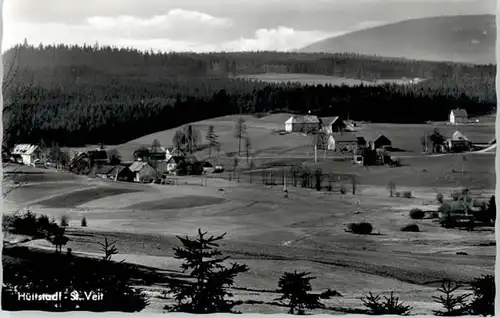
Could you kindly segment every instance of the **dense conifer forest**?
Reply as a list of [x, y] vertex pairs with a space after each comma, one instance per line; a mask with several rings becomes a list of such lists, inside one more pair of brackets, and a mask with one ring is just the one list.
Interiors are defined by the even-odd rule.
[[[121, 143], [157, 131], [172, 128], [185, 123], [235, 113], [256, 113], [281, 111], [303, 113], [309, 111], [320, 116], [349, 115], [351, 119], [377, 122], [415, 123], [430, 120], [445, 120], [451, 108], [466, 108], [470, 115], [480, 115], [494, 111], [496, 104], [495, 79], [496, 65], [477, 65], [389, 59], [351, 54], [317, 54], [262, 52], [216, 53], [158, 53], [98, 46], [32, 46], [25, 43], [6, 52], [4, 58], [4, 124], [9, 128], [5, 140], [11, 142], [57, 142], [61, 145], [73, 146], [102, 143], [111, 144]], [[358, 86], [354, 87], [325, 85], [309, 86], [294, 84], [272, 84], [234, 78], [238, 75], [266, 72], [295, 73], [329, 75], [370, 81], [375, 79], [424, 78], [429, 80], [411, 85]]]

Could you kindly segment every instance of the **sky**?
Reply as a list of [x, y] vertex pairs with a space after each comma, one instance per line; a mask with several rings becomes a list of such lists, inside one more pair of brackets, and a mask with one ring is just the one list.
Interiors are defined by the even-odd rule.
[[143, 50], [166, 51], [185, 51], [204, 52], [208, 51], [291, 50], [301, 48], [319, 40], [378, 25], [415, 18], [446, 15], [475, 14], [494, 14], [496, 10], [496, 0], [82, 0], [3, 0], [3, 29], [2, 52], [27, 38], [28, 43], [35, 45], [60, 43], [71, 44], [93, 44], [132, 47]]

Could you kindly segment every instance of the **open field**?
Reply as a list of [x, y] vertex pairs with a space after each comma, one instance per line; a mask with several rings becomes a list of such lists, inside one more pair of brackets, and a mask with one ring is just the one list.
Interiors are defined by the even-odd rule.
[[[247, 134], [251, 141], [251, 149], [250, 153], [257, 167], [261, 164], [269, 164], [274, 161], [278, 163], [284, 160], [309, 161], [314, 159], [313, 136], [297, 133], [292, 133], [281, 135], [275, 132], [284, 129], [284, 123], [292, 114], [279, 113], [269, 115], [259, 118], [249, 115], [241, 115], [246, 122]], [[420, 156], [422, 151], [421, 138], [426, 133], [431, 133], [437, 127], [445, 137], [450, 137], [458, 129], [475, 143], [487, 143], [495, 137], [495, 126], [494, 121], [481, 119], [480, 124], [472, 124], [455, 126], [440, 122], [429, 124], [399, 124], [365, 123], [356, 128], [356, 135], [362, 136], [368, 141], [375, 139], [379, 134], [383, 134], [392, 140], [393, 147], [404, 151], [392, 154], [395, 156]], [[232, 159], [227, 158], [228, 154], [235, 155], [238, 151], [238, 141], [234, 136], [234, 125], [239, 115], [231, 115], [197, 122], [191, 124], [199, 131], [201, 145], [206, 145], [205, 137], [209, 126], [213, 124], [221, 148], [219, 153], [212, 149], [212, 157], [214, 161], [224, 165], [228, 169], [232, 164]], [[163, 145], [167, 146], [172, 145], [172, 140], [177, 128], [151, 134], [120, 145], [106, 147], [110, 149], [116, 148], [127, 162], [133, 159], [133, 152], [141, 146], [149, 146], [155, 138]], [[203, 149], [194, 153], [198, 159], [208, 159], [209, 151], [205, 146]], [[341, 156], [333, 151], [327, 151], [326, 158], [335, 158]], [[87, 150], [96, 146], [69, 149], [70, 151], [81, 150]], [[246, 156], [243, 141], [241, 156]], [[323, 158], [324, 154], [320, 152], [317, 157]], [[239, 161], [243, 165], [247, 162], [243, 159]]]
[[380, 85], [389, 83], [396, 84], [410, 84], [412, 79], [383, 79], [371, 81], [323, 75], [284, 73], [263, 73], [261, 74], [256, 74], [240, 75], [236, 78], [261, 81], [271, 83], [299, 83], [303, 85], [345, 85], [350, 86], [365, 85]]
[[[313, 281], [314, 290], [335, 289], [344, 296], [325, 301], [328, 305], [339, 307], [339, 313], [351, 308], [363, 308], [359, 297], [371, 291], [386, 294], [392, 290], [404, 301], [413, 306], [416, 314], [428, 314], [436, 306], [432, 300], [438, 280], [444, 278], [466, 281], [494, 271], [495, 246], [484, 246], [495, 240], [493, 228], [479, 228], [472, 232], [442, 228], [431, 219], [411, 220], [408, 215], [410, 208], [418, 207], [427, 210], [436, 210], [435, 192], [440, 191], [447, 195], [454, 190], [448, 179], [427, 185], [432, 178], [419, 179], [406, 187], [415, 192], [413, 199], [389, 198], [386, 186], [366, 183], [362, 185], [356, 196], [294, 188], [290, 188], [290, 199], [283, 199], [282, 188], [231, 182], [219, 179], [207, 179], [207, 186], [178, 183], [174, 186], [134, 184], [90, 179], [75, 175], [70, 182], [66, 175], [46, 170], [23, 167], [24, 172], [38, 172], [38, 179], [25, 185], [29, 198], [23, 199], [24, 186], [14, 190], [5, 202], [4, 211], [11, 213], [28, 205], [36, 214], [44, 214], [59, 219], [63, 214], [69, 217], [68, 235], [71, 241], [65, 246], [85, 255], [95, 255], [104, 236], [113, 241], [117, 239], [118, 259], [175, 273], [179, 271], [179, 261], [174, 259], [172, 247], [179, 246], [175, 235], [193, 235], [199, 227], [215, 234], [228, 233], [221, 247], [233, 260], [247, 264], [251, 270], [237, 278], [234, 294], [237, 298], [268, 301], [277, 296], [271, 292], [255, 292], [275, 289], [280, 275], [286, 270], [307, 270], [319, 279]], [[344, 232], [347, 223], [362, 221], [373, 223], [375, 235], [365, 236]], [[491, 167], [491, 162], [480, 162], [494, 157], [485, 155], [470, 155], [468, 162], [469, 168], [479, 172]], [[412, 171], [402, 172], [406, 167], [400, 167], [378, 175], [375, 179], [387, 174], [394, 178], [401, 173], [401, 179], [412, 179]], [[239, 309], [249, 312], [280, 312], [281, 308], [271, 308], [265, 305], [245, 306]], [[52, 245], [43, 239], [19, 244], [39, 248], [53, 249]], [[428, 171], [439, 168], [440, 162], [433, 163], [437, 158], [418, 158]], [[487, 200], [493, 187], [487, 187], [473, 192], [477, 200]], [[410, 223], [418, 223], [421, 233], [400, 232], [400, 227]], [[159, 312], [166, 302], [154, 297], [148, 311]], [[152, 296], [158, 296], [163, 287], [154, 285], [146, 288]], [[88, 227], [80, 228], [80, 218], [87, 217]], [[52, 202], [65, 202], [57, 207]], [[455, 255], [464, 251], [468, 255]], [[55, 181], [61, 175], [61, 183]]]

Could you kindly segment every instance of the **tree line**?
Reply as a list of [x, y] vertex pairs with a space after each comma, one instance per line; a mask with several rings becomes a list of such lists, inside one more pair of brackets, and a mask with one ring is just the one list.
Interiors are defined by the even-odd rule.
[[[471, 116], [494, 112], [496, 105], [494, 83], [495, 69], [491, 66], [397, 60], [349, 55], [300, 54], [267, 52], [194, 54], [140, 52], [135, 50], [106, 47], [50, 46], [33, 47], [26, 44], [6, 52], [6, 62], [12, 57], [16, 64], [12, 83], [4, 83], [5, 108], [4, 113], [5, 140], [11, 142], [37, 142], [41, 139], [67, 146], [102, 143], [117, 144], [151, 133], [179, 126], [191, 122], [230, 114], [275, 112], [312, 113], [321, 116], [339, 115], [353, 119], [376, 122], [413, 123], [446, 119], [450, 110], [458, 107], [465, 108]], [[364, 77], [348, 73], [355, 68], [388, 70], [400, 68], [410, 76], [426, 71], [436, 73], [435, 78], [413, 85], [349, 86], [315, 85], [302, 85], [290, 83], [266, 83], [222, 76], [212, 76], [208, 73], [191, 71], [206, 62], [210, 65], [231, 59], [254, 66], [254, 71], [263, 63], [274, 65], [299, 61], [321, 65], [325, 60], [334, 61], [335, 69], [346, 69], [342, 76], [360, 78]], [[379, 78], [386, 76], [380, 71]], [[299, 71], [309, 73], [309, 69]], [[244, 72], [253, 72], [250, 68]]]
[[180, 78], [204, 76], [222, 77], [269, 72], [315, 74], [338, 76], [366, 80], [410, 77], [448, 79], [457, 80], [466, 75], [476, 78], [495, 78], [496, 67], [492, 65], [479, 65], [444, 62], [423, 61], [369, 56], [353, 53], [340, 53], [334, 54], [263, 51], [253, 52], [169, 53], [142, 51], [136, 49], [94, 45], [44, 45], [34, 46], [25, 42], [6, 52], [5, 61], [19, 59], [20, 68], [36, 69], [41, 72], [61, 75], [68, 70], [70, 76], [80, 78], [90, 75], [96, 70], [103, 70], [111, 76], [135, 76], [151, 78]]

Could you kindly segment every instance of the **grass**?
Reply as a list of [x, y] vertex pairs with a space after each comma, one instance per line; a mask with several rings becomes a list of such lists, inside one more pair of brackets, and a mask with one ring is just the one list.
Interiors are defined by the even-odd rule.
[[163, 199], [141, 203], [134, 204], [127, 207], [127, 209], [140, 210], [157, 210], [178, 209], [182, 209], [201, 206], [213, 205], [222, 203], [225, 201], [223, 198], [219, 198], [206, 196], [188, 195], [188, 196], [175, 197], [166, 199]]
[[[250, 115], [242, 115], [246, 122], [247, 132], [252, 144], [251, 154], [256, 168], [265, 165], [278, 165], [284, 161], [292, 163], [312, 162], [314, 158], [314, 150], [311, 136], [305, 136], [299, 133], [293, 133], [282, 135], [275, 133], [275, 131], [284, 129], [284, 122], [292, 115], [287, 113], [278, 113], [264, 116], [260, 118]], [[414, 166], [414, 161], [418, 161], [422, 151], [421, 138], [425, 132], [431, 133], [437, 127], [445, 137], [449, 137], [458, 129], [476, 143], [482, 143], [487, 142], [493, 138], [495, 133], [494, 123], [482, 124], [475, 124], [459, 126], [447, 125], [443, 122], [430, 124], [399, 124], [365, 123], [357, 128], [356, 134], [363, 137], [368, 141], [375, 139], [379, 134], [383, 134], [390, 138], [394, 147], [405, 151], [395, 152], [392, 155], [401, 159], [404, 166]], [[221, 149], [219, 153], [212, 151], [212, 160], [216, 163], [222, 164], [227, 169], [231, 167], [233, 160], [226, 155], [238, 153], [238, 142], [234, 135], [234, 124], [239, 115], [230, 115], [191, 123], [200, 133], [201, 143], [207, 143], [204, 139], [210, 125], [214, 126]], [[126, 161], [133, 160], [132, 152], [142, 145], [150, 145], [154, 139], [159, 140], [161, 144], [167, 146], [172, 145], [172, 139], [177, 129], [175, 128], [144, 136], [120, 145], [108, 146], [109, 150], [115, 147]], [[209, 151], [205, 146], [204, 150], [196, 151], [195, 156], [199, 159], [207, 159]], [[461, 163], [457, 162], [450, 166], [446, 155], [444, 162], [447, 166], [445, 170], [454, 169], [458, 171], [461, 167]], [[492, 161], [493, 155], [482, 155], [488, 160], [489, 174], [493, 166]], [[333, 158], [341, 155], [337, 152], [329, 151], [326, 158]], [[440, 159], [434, 159], [422, 165], [422, 170]], [[323, 151], [318, 151], [318, 159], [322, 161], [324, 155]], [[239, 164], [246, 166], [246, 160], [242, 157]], [[95, 145], [78, 149], [81, 150], [95, 148]], [[243, 148], [241, 156], [246, 156]], [[440, 171], [443, 167], [441, 162]]]
[[75, 207], [88, 202], [102, 198], [108, 197], [110, 196], [128, 193], [138, 192], [137, 190], [117, 188], [105, 187], [96, 187], [98, 188], [80, 190], [58, 196], [53, 197], [39, 202], [37, 204], [53, 208], [64, 208]]
[[[358, 294], [372, 290], [392, 290], [403, 295], [402, 300], [414, 300], [422, 312], [429, 314], [428, 305], [432, 300], [426, 283], [446, 276], [458, 280], [471, 280], [480, 272], [491, 273], [494, 267], [494, 246], [479, 247], [479, 243], [495, 240], [492, 230], [468, 232], [443, 229], [431, 220], [424, 219], [418, 222], [425, 231], [411, 235], [401, 232], [401, 227], [408, 223], [408, 210], [422, 204], [421, 192], [432, 193], [430, 199], [435, 203], [437, 190], [447, 194], [453, 188], [467, 187], [474, 190], [491, 190], [495, 186], [494, 155], [468, 155], [464, 174], [460, 173], [462, 156], [423, 157], [418, 154], [423, 131], [432, 130], [433, 125], [402, 125], [366, 124], [359, 130], [367, 135], [386, 131], [394, 146], [408, 151], [399, 154], [404, 166], [395, 168], [379, 167], [364, 167], [334, 159], [313, 163], [309, 137], [299, 134], [277, 135], [272, 130], [280, 127], [289, 114], [274, 114], [260, 118], [245, 116], [258, 165], [297, 164], [304, 162], [313, 171], [319, 167], [326, 173], [335, 173], [346, 178], [354, 174], [359, 176], [360, 190], [356, 196], [289, 188], [290, 199], [283, 199], [282, 187], [266, 188], [241, 184], [222, 185], [201, 187], [193, 187], [189, 196], [167, 199], [173, 190], [172, 186], [153, 187], [141, 185], [145, 193], [150, 193], [149, 200], [116, 211], [108, 200], [99, 201], [86, 215], [91, 215], [88, 227], [79, 230], [94, 236], [105, 235], [114, 240], [118, 239], [123, 258], [131, 262], [153, 263], [165, 270], [179, 270], [172, 258], [176, 242], [175, 235], [193, 235], [193, 230], [201, 226], [211, 233], [228, 233], [228, 239], [221, 247], [224, 253], [250, 266], [250, 272], [238, 279], [237, 286], [267, 289], [276, 288], [276, 281], [283, 271], [308, 270], [318, 277], [318, 288], [336, 288], [345, 296], [345, 301], [359, 306]], [[136, 191], [116, 189], [98, 196], [95, 189], [80, 191], [49, 200], [47, 213], [60, 214], [67, 208], [107, 196]], [[221, 155], [237, 150], [237, 141], [231, 134], [236, 116], [227, 116], [193, 124], [204, 133], [209, 124], [214, 125], [222, 147]], [[175, 129], [143, 137], [117, 147], [124, 157], [143, 144], [149, 144], [157, 137], [163, 145], [169, 145]], [[343, 231], [345, 224], [361, 222], [369, 222], [384, 235], [354, 235]], [[493, 135], [494, 128], [482, 124], [459, 127], [468, 137], [490, 139]], [[97, 250], [93, 238], [81, 237], [67, 245], [71, 248], [91, 252]], [[413, 190], [415, 198], [389, 198], [387, 187], [388, 181], [394, 181], [398, 191]], [[472, 244], [476, 250], [466, 250], [470, 254], [456, 258], [456, 251]], [[217, 188], [224, 188], [224, 206], [221, 199], [210, 197], [211, 190], [217, 193]], [[195, 154], [200, 159], [207, 157], [207, 149]], [[262, 183], [257, 173], [253, 183]], [[378, 192], [363, 191], [374, 187]], [[82, 218], [75, 212], [74, 220]], [[452, 133], [457, 127], [447, 127]], [[116, 187], [125, 186], [115, 182]]]
[[345, 85], [349, 86], [362, 85], [381, 85], [387, 83], [394, 83], [401, 84], [408, 83], [409, 80], [396, 79], [390, 80], [378, 80], [374, 82], [348, 78], [323, 75], [292, 73], [264, 73], [260, 74], [241, 75], [237, 78], [256, 80], [271, 83], [280, 83], [284, 82], [299, 83], [303, 85]]
[[26, 202], [32, 201], [37, 199], [43, 196], [55, 195], [59, 193], [63, 190], [67, 191], [81, 187], [81, 184], [74, 183], [58, 182], [53, 183], [39, 183], [22, 185], [22, 188], [17, 188], [10, 192], [7, 199], [17, 201], [22, 200]]
[[303, 74], [285, 73], [265, 73], [264, 74], [260, 74], [242, 75], [237, 77], [244, 79], [256, 80], [271, 83], [280, 83], [284, 82], [299, 83], [305, 85], [344, 85], [353, 86], [362, 84], [365, 85], [375, 85], [372, 82], [340, 77], [336, 77], [324, 75]]
[[441, 187], [454, 188], [467, 187], [473, 189], [494, 189], [496, 183], [494, 171], [494, 155], [471, 154], [466, 156], [468, 158], [465, 165], [465, 170], [463, 174], [460, 171], [462, 164], [462, 155], [448, 155], [444, 156], [404, 158], [404, 166], [392, 168], [388, 167], [365, 167], [347, 162], [336, 162], [333, 165], [331, 161], [307, 164], [312, 168], [320, 168], [326, 173], [332, 173], [353, 174], [359, 176], [361, 185], [372, 185], [385, 186], [391, 181], [395, 182], [396, 186], [417, 187]]

